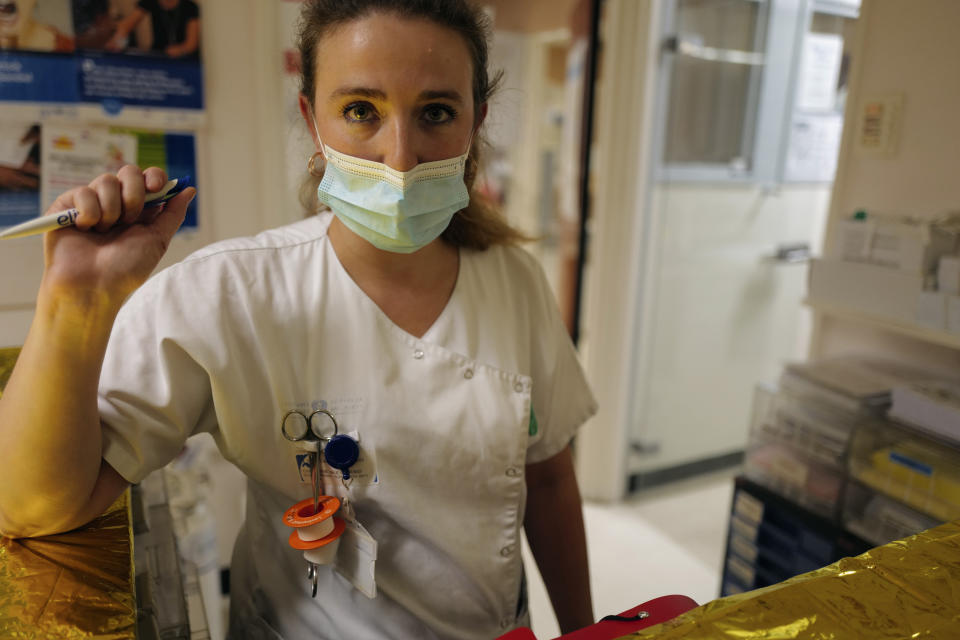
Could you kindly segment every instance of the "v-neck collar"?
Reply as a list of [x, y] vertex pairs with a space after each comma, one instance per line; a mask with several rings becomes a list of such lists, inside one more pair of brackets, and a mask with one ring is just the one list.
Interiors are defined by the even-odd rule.
[[443, 308], [422, 336], [416, 336], [400, 326], [390, 318], [376, 302], [354, 279], [343, 265], [330, 238], [329, 230], [334, 214], [328, 211], [325, 222], [324, 241], [327, 245], [336, 267], [355, 289], [358, 295], [372, 307], [381, 319], [394, 329], [410, 339], [419, 342], [431, 342], [433, 336], [441, 330], [450, 315], [463, 286], [464, 279], [463, 274], [466, 264], [467, 253], [457, 247], [458, 259], [458, 266], [456, 279], [452, 291]]

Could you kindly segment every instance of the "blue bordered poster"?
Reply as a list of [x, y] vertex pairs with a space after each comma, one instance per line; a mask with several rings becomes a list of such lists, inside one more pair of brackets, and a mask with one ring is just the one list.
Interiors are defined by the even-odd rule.
[[[77, 109], [77, 129], [97, 139], [92, 145], [133, 135], [138, 143], [126, 154], [140, 165], [159, 164], [172, 175], [195, 174], [195, 136], [187, 133], [121, 133], [83, 126], [84, 115], [99, 114], [98, 121], [143, 109], [188, 113], [202, 111], [204, 103], [202, 66], [200, 56], [200, 0], [0, 0], [0, 115], [0, 226], [8, 226], [39, 215], [53, 185], [68, 183], [97, 165], [111, 166], [109, 157], [103, 162], [92, 162], [91, 148], [60, 157], [52, 141], [80, 138], [45, 134], [44, 113], [54, 108]], [[196, 226], [196, 205], [184, 226]], [[121, 120], [128, 126], [137, 119], [125, 117]], [[71, 170], [67, 159], [79, 162]]]
[[203, 109], [203, 87], [200, 54], [200, 7], [195, 0], [0, 0], [0, 101], [102, 104], [108, 110], [118, 110], [129, 105], [162, 108]]

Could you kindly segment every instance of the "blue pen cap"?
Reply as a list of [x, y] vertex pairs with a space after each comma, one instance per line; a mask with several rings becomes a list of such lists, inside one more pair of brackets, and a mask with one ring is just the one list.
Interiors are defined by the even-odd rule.
[[178, 182], [168, 195], [168, 196], [172, 196], [177, 194], [189, 187], [194, 186], [193, 183], [192, 176], [188, 175], [176, 178]]
[[191, 176], [187, 175], [174, 178], [172, 180], [176, 180], [176, 184], [167, 192], [163, 196], [150, 199], [151, 195], [155, 196], [157, 194], [148, 194], [147, 203], [149, 205], [156, 205], [164, 203], [170, 200], [193, 184]]

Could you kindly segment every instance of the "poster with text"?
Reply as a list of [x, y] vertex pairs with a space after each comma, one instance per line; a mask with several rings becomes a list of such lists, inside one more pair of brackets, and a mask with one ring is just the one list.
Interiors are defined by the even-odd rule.
[[203, 87], [201, 59], [201, 14], [199, 0], [0, 0], [0, 101], [72, 104], [100, 104], [108, 114], [117, 113], [127, 106], [199, 110], [203, 108]]
[[10, 122], [0, 120], [0, 227], [12, 226], [36, 216], [40, 209], [40, 173], [41, 156], [40, 151], [41, 127], [38, 123], [28, 122]]
[[[39, 157], [42, 169], [34, 208], [25, 219], [32, 218], [47, 210], [60, 194], [78, 186], [86, 185], [102, 173], [115, 173], [126, 164], [136, 164], [142, 167], [157, 166], [165, 169], [170, 177], [196, 176], [195, 140], [193, 135], [143, 131], [99, 125], [82, 126], [78, 125], [46, 124], [41, 128]], [[197, 198], [189, 207], [182, 229], [195, 229], [197, 225]]]

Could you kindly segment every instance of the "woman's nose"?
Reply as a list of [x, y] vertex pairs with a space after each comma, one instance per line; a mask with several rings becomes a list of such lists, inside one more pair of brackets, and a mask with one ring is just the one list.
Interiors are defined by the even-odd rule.
[[401, 123], [394, 123], [386, 136], [383, 157], [384, 164], [397, 171], [408, 171], [414, 168], [418, 162], [414, 132], [411, 128]]

